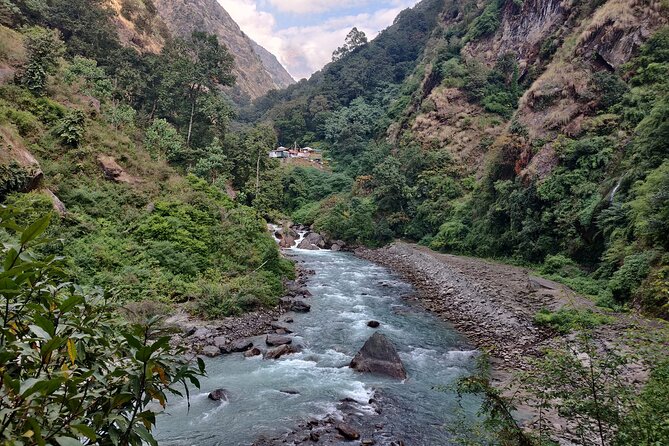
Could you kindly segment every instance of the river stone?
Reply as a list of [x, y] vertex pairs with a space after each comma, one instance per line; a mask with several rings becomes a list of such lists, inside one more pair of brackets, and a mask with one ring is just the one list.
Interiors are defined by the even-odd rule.
[[248, 358], [258, 356], [260, 356], [262, 353], [260, 349], [254, 347], [244, 353], [244, 357]]
[[311, 232], [305, 236], [298, 246], [299, 249], [313, 250], [317, 250], [325, 248], [326, 244], [325, 240], [323, 236], [315, 232]]
[[356, 440], [360, 438], [360, 434], [353, 428], [349, 425], [344, 423], [339, 423], [336, 427], [337, 431], [345, 438], [348, 440]]
[[229, 344], [222, 347], [221, 350], [222, 353], [235, 353], [244, 352], [248, 350], [253, 347], [253, 342], [247, 339], [238, 339]]
[[270, 350], [265, 353], [265, 358], [270, 360], [277, 359], [285, 355], [296, 353], [296, 349], [295, 349], [289, 345], [282, 345], [274, 349]]
[[224, 347], [228, 342], [228, 339], [224, 336], [218, 336], [213, 339], [213, 345], [220, 349]]
[[201, 340], [207, 339], [207, 338], [211, 337], [212, 333], [210, 329], [204, 327], [200, 327], [202, 328], [198, 328], [193, 334], [193, 338], [194, 337]]
[[272, 334], [266, 336], [266, 344], [269, 346], [279, 346], [289, 344], [293, 343], [292, 342], [292, 338], [287, 336], [275, 335], [270, 335]]
[[386, 375], [398, 379], [406, 379], [407, 375], [403, 364], [393, 344], [389, 341], [387, 337], [377, 332], [372, 335], [365, 343], [361, 349], [351, 362], [350, 367], [360, 372], [366, 372]]
[[217, 347], [213, 345], [207, 345], [209, 346], [205, 346], [202, 350], [202, 354], [208, 357], [216, 357], [220, 355], [221, 353], [220, 348]]
[[378, 328], [380, 326], [380, 322], [374, 320], [367, 322], [367, 326], [373, 328]]
[[291, 303], [290, 310], [296, 312], [301, 313], [305, 313], [310, 311], [311, 310], [311, 306], [302, 301], [298, 300]]
[[227, 401], [228, 399], [228, 391], [224, 389], [217, 389], [208, 394], [208, 398], [211, 400], [216, 401]]
[[[288, 328], [287, 327], [276, 322], [275, 322], [271, 324], [271, 327], [276, 330], [279, 335], [278, 331], [281, 330], [285, 332], [285, 333], [282, 334], [289, 334], [293, 332]], [[287, 322], [289, 321], [284, 321]]]

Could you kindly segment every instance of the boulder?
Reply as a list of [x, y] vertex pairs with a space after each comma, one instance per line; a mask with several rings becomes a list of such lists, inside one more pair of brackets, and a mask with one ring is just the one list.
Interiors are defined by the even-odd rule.
[[287, 336], [277, 335], [273, 335], [271, 334], [266, 336], [266, 344], [269, 346], [278, 346], [290, 344], [292, 343], [292, 338]]
[[98, 155], [97, 160], [98, 164], [102, 170], [106, 179], [112, 181], [119, 183], [134, 184], [140, 181], [130, 175], [119, 165], [113, 157], [105, 155]]
[[289, 235], [284, 235], [286, 236], [281, 236], [280, 239], [279, 245], [280, 247], [285, 249], [287, 248], [291, 248], [295, 245], [296, 239]]
[[299, 395], [300, 393], [299, 391], [292, 389], [280, 389], [279, 392], [284, 393], [290, 395]]
[[213, 345], [220, 349], [224, 347], [230, 341], [224, 336], [218, 336], [213, 339]]
[[212, 333], [210, 329], [204, 327], [200, 327], [202, 328], [199, 328], [194, 332], [192, 336], [198, 339], [203, 340], [207, 339], [207, 338], [211, 337]]
[[53, 209], [62, 217], [66, 216], [67, 210], [63, 202], [49, 189], [45, 189], [44, 192], [48, 196], [52, 203]]
[[244, 353], [244, 357], [248, 358], [258, 356], [260, 356], [262, 353], [260, 349], [254, 347]]
[[270, 350], [265, 353], [265, 358], [270, 360], [274, 359], [278, 359], [285, 355], [296, 353], [298, 351], [289, 345], [282, 345], [274, 349]]
[[405, 379], [407, 374], [403, 364], [393, 344], [383, 335], [377, 332], [370, 337], [350, 363], [350, 367], [360, 372], [365, 372], [385, 375], [397, 379]]
[[229, 344], [225, 345], [221, 348], [221, 353], [238, 353], [245, 352], [253, 347], [253, 343], [247, 339], [238, 339]]
[[340, 240], [335, 240], [337, 241], [332, 242], [330, 249], [333, 251], [337, 251], [335, 252], [341, 251], [346, 247], [346, 243], [345, 242]]
[[338, 423], [336, 429], [345, 439], [350, 440], [356, 440], [360, 438], [360, 434], [354, 428], [347, 424], [343, 423]]
[[228, 399], [228, 394], [227, 390], [223, 389], [217, 389], [208, 394], [208, 398], [211, 400], [216, 401], [227, 401]]
[[367, 326], [371, 328], [378, 328], [380, 326], [380, 322], [374, 320], [367, 322]]
[[275, 322], [274, 321], [271, 325], [272, 328], [278, 332], [280, 330], [281, 330], [285, 333], [283, 334], [289, 334], [293, 332], [288, 328], [285, 326], [279, 323]]
[[311, 306], [300, 300], [299, 300], [292, 302], [290, 306], [290, 310], [295, 312], [302, 313], [306, 313], [310, 311], [311, 310]]
[[323, 236], [315, 232], [311, 232], [305, 236], [298, 246], [299, 249], [313, 250], [317, 250], [325, 248], [326, 244], [325, 240]]
[[205, 346], [202, 350], [202, 354], [208, 357], [215, 357], [220, 356], [221, 352], [220, 348], [213, 345], [207, 345], [209, 346]]

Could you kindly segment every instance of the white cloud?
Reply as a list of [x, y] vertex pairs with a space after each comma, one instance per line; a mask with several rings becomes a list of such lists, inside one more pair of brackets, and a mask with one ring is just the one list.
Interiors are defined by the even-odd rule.
[[[332, 17], [317, 25], [281, 28], [272, 14], [259, 8], [257, 0], [218, 0], [247, 34], [253, 39], [274, 54], [293, 76], [298, 79], [309, 76], [321, 68], [331, 60], [332, 52], [343, 43], [348, 32], [355, 26], [365, 32], [370, 40], [392, 23], [395, 18], [402, 10], [415, 4], [418, 0], [390, 0], [380, 9], [369, 13]], [[336, 1], [322, 0], [269, 0], [274, 4], [288, 4], [313, 5], [319, 7], [346, 4], [352, 0], [340, 0]], [[361, 4], [360, 0], [355, 4]]]
[[269, 3], [279, 10], [283, 12], [301, 14], [306, 14], [317, 13], [339, 9], [349, 8], [347, 7], [362, 5], [369, 2], [369, 0], [364, 1], [362, 0], [269, 0]]

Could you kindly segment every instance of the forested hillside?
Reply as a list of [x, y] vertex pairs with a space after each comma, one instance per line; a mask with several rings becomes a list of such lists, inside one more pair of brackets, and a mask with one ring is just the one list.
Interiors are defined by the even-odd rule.
[[667, 127], [668, 10], [665, 2], [621, 0], [577, 2], [547, 1], [426, 1], [399, 16], [394, 25], [373, 41], [352, 51], [310, 79], [279, 93], [272, 93], [257, 103], [257, 114], [273, 121], [282, 143], [299, 142], [324, 148], [333, 161], [334, 170], [353, 179], [353, 188], [298, 208], [299, 194], [289, 193], [294, 218], [349, 242], [380, 245], [396, 237], [407, 237], [441, 251], [500, 258], [531, 265], [609, 307], [638, 306], [654, 314], [667, 315], [669, 268], [667, 253]]

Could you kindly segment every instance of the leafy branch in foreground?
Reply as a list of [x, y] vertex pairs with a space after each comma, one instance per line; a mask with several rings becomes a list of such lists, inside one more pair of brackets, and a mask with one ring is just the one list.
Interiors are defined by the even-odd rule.
[[14, 221], [13, 210], [2, 207], [0, 211], [0, 228], [16, 234], [16, 243], [7, 243], [1, 248], [0, 287], [0, 443], [7, 445], [130, 445], [157, 444], [151, 433], [156, 418], [152, 408], [165, 407], [168, 394], [180, 395], [183, 388], [188, 398], [188, 384], [199, 387], [198, 376], [204, 374], [204, 364], [199, 359], [197, 369], [181, 357], [182, 351], [171, 351], [168, 337], [162, 333], [156, 317], [141, 324], [127, 324], [118, 319], [109, 304], [108, 296], [101, 291], [88, 293], [75, 284], [68, 282], [65, 272], [61, 269], [62, 259], [53, 256], [39, 260], [30, 253], [33, 248], [52, 241], [42, 237], [49, 224], [50, 217], [46, 216], [27, 227], [20, 227]]

